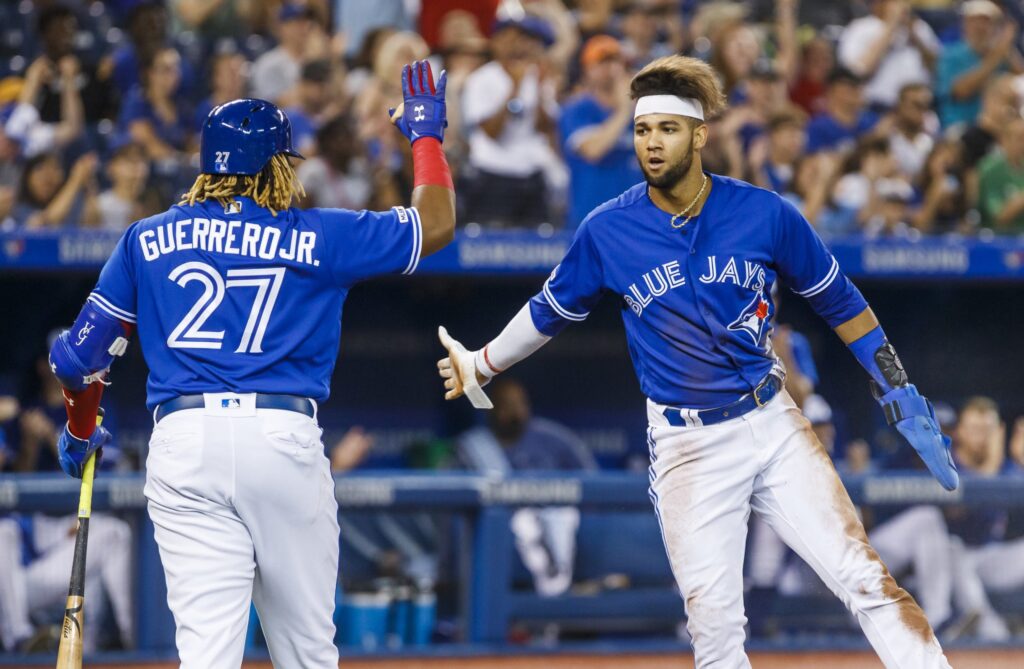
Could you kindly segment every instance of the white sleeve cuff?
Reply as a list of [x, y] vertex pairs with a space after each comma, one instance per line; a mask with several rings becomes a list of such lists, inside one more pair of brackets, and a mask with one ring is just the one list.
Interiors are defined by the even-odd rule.
[[107, 299], [95, 291], [88, 296], [87, 300], [93, 303], [98, 309], [114, 319], [121, 320], [132, 324], [136, 324], [136, 315], [129, 312], [116, 306]]
[[477, 370], [487, 378], [491, 378], [532, 354], [552, 338], [538, 331], [534, 324], [528, 302], [508, 324], [500, 334], [486, 346], [476, 352], [475, 358]]
[[[402, 274], [410, 275], [414, 273], [418, 266], [422, 252], [422, 239], [423, 235], [421, 219], [418, 210], [413, 207], [403, 209], [409, 215], [413, 238], [410, 260]], [[399, 212], [400, 217], [402, 212]]]

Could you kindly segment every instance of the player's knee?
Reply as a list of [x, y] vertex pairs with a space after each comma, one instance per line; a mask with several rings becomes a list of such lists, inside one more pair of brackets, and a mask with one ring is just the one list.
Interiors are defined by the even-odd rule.
[[686, 597], [685, 603], [686, 612], [689, 619], [689, 624], [697, 628], [690, 633], [707, 634], [712, 636], [729, 635], [734, 634], [736, 630], [741, 630], [746, 622], [741, 597], [733, 600], [717, 596], [711, 592], [700, 595], [691, 595]]

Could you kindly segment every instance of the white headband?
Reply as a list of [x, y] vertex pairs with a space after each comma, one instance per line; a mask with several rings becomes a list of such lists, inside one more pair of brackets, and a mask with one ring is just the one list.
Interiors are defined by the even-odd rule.
[[634, 120], [644, 115], [657, 113], [679, 115], [704, 120], [703, 108], [699, 100], [692, 98], [683, 98], [672, 95], [650, 95], [641, 97], [637, 101], [634, 116]]

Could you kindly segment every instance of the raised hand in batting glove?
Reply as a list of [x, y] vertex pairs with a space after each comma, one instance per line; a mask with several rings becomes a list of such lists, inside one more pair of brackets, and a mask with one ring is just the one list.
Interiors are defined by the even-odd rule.
[[82, 478], [84, 465], [88, 457], [108, 443], [112, 437], [109, 431], [101, 426], [96, 426], [89, 439], [82, 439], [75, 436], [70, 432], [68, 424], [65, 425], [58, 440], [58, 457], [59, 463], [64, 472], [74, 478]]
[[450, 336], [445, 327], [440, 326], [438, 332], [440, 341], [447, 351], [449, 356], [438, 361], [439, 375], [443, 378], [446, 391], [445, 400], [455, 399], [465, 394], [475, 408], [482, 409], [493, 409], [493, 404], [481, 388], [491, 380], [477, 372], [474, 352], [468, 351], [461, 343]]
[[958, 473], [951, 455], [951, 439], [942, 433], [936, 419], [932, 404], [924, 397], [920, 395], [913, 384], [908, 384], [876, 397], [883, 409], [887, 422], [898, 430], [917, 452], [932, 474], [946, 490], [953, 490], [957, 488], [959, 480]]
[[447, 76], [445, 71], [442, 71], [435, 87], [432, 71], [428, 61], [422, 60], [403, 67], [402, 76], [403, 104], [398, 110], [389, 108], [389, 115], [396, 126], [411, 143], [423, 137], [432, 137], [443, 142], [444, 130], [447, 126], [445, 96]]

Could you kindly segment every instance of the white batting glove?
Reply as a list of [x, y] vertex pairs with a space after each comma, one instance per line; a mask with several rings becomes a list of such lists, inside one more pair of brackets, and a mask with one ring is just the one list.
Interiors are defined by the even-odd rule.
[[438, 361], [439, 375], [443, 378], [446, 391], [445, 400], [457, 399], [464, 394], [476, 409], [493, 409], [493, 404], [481, 388], [491, 379], [477, 373], [475, 352], [468, 351], [461, 343], [450, 336], [444, 326], [440, 326], [438, 332], [439, 339], [448, 352], [448, 356]]

